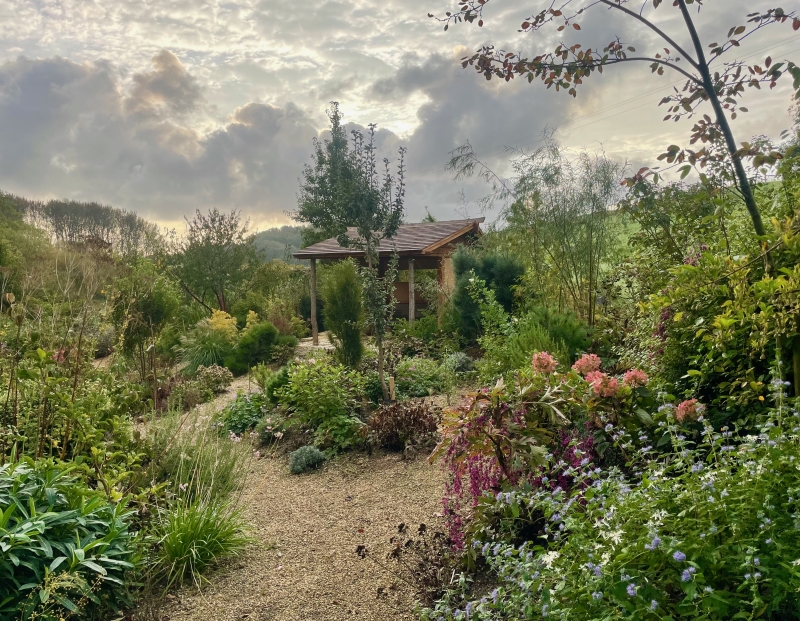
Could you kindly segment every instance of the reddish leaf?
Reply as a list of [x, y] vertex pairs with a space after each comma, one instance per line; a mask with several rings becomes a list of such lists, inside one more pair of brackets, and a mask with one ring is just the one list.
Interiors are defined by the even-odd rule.
[[573, 28], [576, 30], [581, 30], [581, 29], [580, 25], [576, 23], [577, 24], [573, 24]]
[[793, 27], [792, 25], [794, 31], [800, 30], [800, 19], [795, 18], [793, 21]]

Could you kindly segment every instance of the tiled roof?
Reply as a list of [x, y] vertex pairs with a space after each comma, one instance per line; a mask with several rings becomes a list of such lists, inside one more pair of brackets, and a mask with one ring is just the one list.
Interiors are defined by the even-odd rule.
[[[379, 254], [390, 254], [395, 250], [400, 254], [426, 254], [445, 244], [471, 232], [480, 233], [479, 224], [483, 222], [485, 218], [480, 218], [448, 221], [402, 224], [394, 238], [381, 240], [379, 248]], [[343, 248], [334, 237], [292, 253], [296, 259], [325, 258], [332, 258], [352, 256], [363, 256], [364, 252], [353, 248]], [[348, 228], [348, 236], [355, 239], [356, 235], [354, 228]]]

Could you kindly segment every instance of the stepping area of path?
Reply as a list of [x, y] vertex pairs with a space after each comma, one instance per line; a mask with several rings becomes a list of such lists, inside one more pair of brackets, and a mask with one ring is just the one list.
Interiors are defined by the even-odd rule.
[[[387, 542], [401, 521], [413, 526], [421, 522], [439, 528], [443, 475], [437, 466], [430, 465], [423, 457], [408, 461], [395, 454], [372, 455], [350, 454], [327, 463], [320, 471], [299, 475], [289, 475], [286, 456], [264, 457], [253, 461], [242, 503], [256, 541], [246, 553], [216, 571], [201, 591], [186, 587], [171, 598], [164, 613], [171, 621], [186, 620], [316, 621], [412, 619], [413, 602], [396, 577], [368, 559], [359, 559], [355, 553], [356, 545], [365, 544], [386, 564]], [[389, 595], [378, 595], [382, 587]]]

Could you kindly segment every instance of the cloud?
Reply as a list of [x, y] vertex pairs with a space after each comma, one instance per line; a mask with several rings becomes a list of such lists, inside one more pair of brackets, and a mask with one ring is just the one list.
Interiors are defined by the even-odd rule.
[[181, 115], [194, 111], [203, 100], [201, 89], [194, 77], [189, 74], [176, 56], [168, 50], [162, 50], [152, 58], [153, 70], [137, 74], [133, 78], [134, 85], [130, 94], [125, 101], [126, 112], [130, 114], [144, 113], [149, 115], [165, 107], [168, 113]]
[[[455, 6], [452, 0], [388, 3], [383, 0], [173, 0], [156, 4], [115, 0], [0, 0], [0, 15], [6, 25], [0, 36], [0, 155], [0, 188], [35, 197], [59, 196], [108, 202], [169, 223], [197, 207], [241, 208], [257, 222], [279, 222], [295, 205], [296, 182], [311, 154], [311, 140], [328, 126], [324, 111], [331, 99], [339, 100], [347, 122], [357, 128], [376, 121], [381, 154], [394, 158], [399, 144], [408, 146], [408, 218], [419, 219], [427, 206], [439, 218], [455, 216], [460, 189], [473, 199], [487, 190], [475, 180], [455, 183], [444, 169], [450, 150], [469, 139], [477, 152], [501, 172], [508, 168], [504, 145], [533, 148], [544, 127], [561, 126], [558, 136], [572, 147], [604, 145], [611, 156], [649, 164], [666, 144], [686, 144], [691, 125], [664, 123], [657, 102], [669, 89], [671, 78], [651, 79], [646, 64], [629, 70], [619, 67], [587, 80], [576, 101], [536, 83], [485, 81], [472, 70], [462, 70], [458, 59], [488, 42], [527, 54], [554, 47], [560, 35], [548, 30], [544, 39], [516, 31], [532, 9], [528, 0], [495, 0], [487, 5], [484, 28], [460, 23], [444, 33], [440, 24], [426, 17], [428, 10], [439, 15]], [[760, 92], [734, 127], [740, 141], [761, 131], [775, 135], [788, 124], [786, 91]], [[603, 47], [615, 33], [642, 51], [653, 50], [653, 36], [633, 20], [622, 31], [611, 21], [615, 14], [599, 7], [584, 16], [581, 33], [567, 32], [582, 43]], [[753, 0], [728, 0], [703, 6], [698, 26], [704, 38], [711, 40], [753, 9]], [[773, 28], [747, 40], [741, 53], [765, 56], [781, 43], [776, 60], [798, 45], [784, 42], [792, 31]], [[659, 24], [671, 32], [684, 32], [677, 10], [662, 2]]]
[[80, 64], [59, 58], [36, 60], [21, 58], [0, 67], [0, 187], [23, 194], [46, 197], [61, 196], [85, 200], [96, 200], [139, 210], [144, 215], [165, 222], [178, 221], [182, 214], [197, 207], [243, 208], [258, 221], [283, 220], [283, 212], [292, 206], [298, 178], [318, 131], [303, 110], [290, 103], [282, 107], [251, 102], [234, 110], [224, 126], [204, 134], [180, 122], [180, 118], [203, 102], [202, 91], [173, 54], [165, 51], [154, 56], [152, 70], [133, 76], [133, 87], [127, 95], [120, 87], [118, 75], [105, 63]]

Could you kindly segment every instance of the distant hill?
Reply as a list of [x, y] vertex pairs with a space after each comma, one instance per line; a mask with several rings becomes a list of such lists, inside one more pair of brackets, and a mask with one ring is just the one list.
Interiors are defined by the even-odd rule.
[[[278, 228], [272, 228], [255, 234], [254, 239], [254, 245], [263, 252], [266, 261], [275, 259], [287, 260], [287, 245], [290, 253], [300, 249], [302, 244], [301, 233], [304, 227], [299, 226], [286, 225]], [[296, 262], [293, 258], [290, 262]]]

